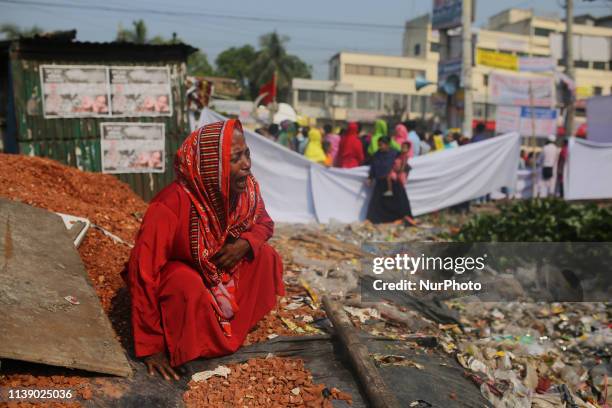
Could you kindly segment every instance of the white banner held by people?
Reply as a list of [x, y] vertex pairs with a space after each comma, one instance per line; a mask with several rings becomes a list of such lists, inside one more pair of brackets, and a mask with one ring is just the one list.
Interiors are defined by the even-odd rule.
[[114, 122], [105, 122], [100, 124], [101, 138], [102, 173], [163, 173], [165, 169], [165, 125], [161, 123]]
[[43, 118], [84, 117], [106, 117], [110, 116], [109, 101], [109, 84], [107, 67], [88, 65], [40, 65], [40, 76], [42, 91]]
[[[553, 79], [548, 77], [523, 77], [512, 75], [508, 75], [497, 73], [492, 73], [489, 80], [490, 98], [492, 103], [500, 105], [525, 106], [537, 106], [548, 107], [553, 106], [555, 102], [554, 85]], [[530, 86], [532, 95], [530, 97]]]
[[111, 96], [113, 116], [172, 116], [172, 98], [169, 67], [134, 67], [130, 66], [124, 67], [112, 66], [110, 70]]

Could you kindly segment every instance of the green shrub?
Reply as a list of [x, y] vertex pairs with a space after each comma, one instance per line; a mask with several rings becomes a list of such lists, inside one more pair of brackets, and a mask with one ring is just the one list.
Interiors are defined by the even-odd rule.
[[570, 204], [560, 199], [536, 199], [515, 201], [498, 206], [499, 213], [494, 214], [490, 213], [477, 215], [467, 222], [451, 239], [462, 242], [612, 242], [612, 211], [608, 208], [600, 208], [593, 203], [585, 204]]

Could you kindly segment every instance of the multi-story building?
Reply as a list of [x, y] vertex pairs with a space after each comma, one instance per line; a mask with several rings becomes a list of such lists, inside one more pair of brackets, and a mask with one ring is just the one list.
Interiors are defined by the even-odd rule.
[[[564, 60], [563, 37], [566, 23], [558, 18], [536, 16], [531, 10], [509, 9], [490, 17], [486, 28], [474, 30], [474, 56], [479, 50], [493, 52], [498, 55], [550, 57], [557, 61], [556, 71], [564, 72]], [[576, 16], [574, 27], [574, 43], [575, 77], [577, 89], [577, 125], [584, 121], [584, 99], [593, 95], [604, 95], [612, 93], [612, 16], [599, 18], [588, 16]], [[413, 58], [429, 58], [428, 53], [436, 53], [440, 48], [438, 36], [432, 31], [429, 14], [407, 21], [404, 36], [404, 55]], [[475, 120], [486, 120], [492, 123], [495, 117], [495, 106], [488, 101], [488, 77], [493, 71], [504, 72], [501, 68], [483, 65], [476, 63], [472, 70], [472, 84]], [[457, 33], [449, 39], [449, 60], [460, 56], [461, 48], [461, 34]], [[508, 72], [515, 75], [528, 76], [553, 76], [552, 72], [544, 73]]]
[[292, 84], [293, 94], [293, 105], [299, 113], [323, 120], [342, 121], [356, 120], [370, 122], [383, 115], [393, 115], [407, 117], [428, 117], [431, 113], [430, 95], [435, 91], [434, 85], [416, 90], [416, 79], [421, 77], [433, 83], [437, 82], [437, 61], [433, 58], [417, 58], [346, 52], [340, 52], [331, 58], [329, 64], [330, 73], [329, 80], [294, 79]]
[[[575, 77], [578, 101], [578, 116], [584, 116], [584, 98], [595, 95], [603, 95], [612, 94], [612, 16], [597, 18], [587, 15], [581, 15], [574, 18], [573, 34]], [[562, 72], [564, 64], [564, 38], [566, 26], [565, 21], [556, 18], [536, 16], [531, 10], [510, 9], [492, 16], [489, 20], [488, 29], [508, 33], [515, 33], [526, 37], [528, 42], [527, 49], [544, 49], [548, 51], [544, 54], [554, 57], [558, 62], [558, 69]]]

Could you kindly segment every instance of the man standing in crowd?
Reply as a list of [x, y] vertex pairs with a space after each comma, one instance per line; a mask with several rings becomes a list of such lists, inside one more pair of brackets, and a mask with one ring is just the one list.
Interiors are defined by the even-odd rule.
[[556, 139], [556, 135], [549, 135], [546, 145], [542, 149], [541, 159], [542, 161], [542, 174], [540, 188], [540, 197], [546, 197], [550, 194], [555, 195], [556, 176], [557, 166], [559, 155], [559, 150], [555, 143]]
[[475, 133], [471, 140], [471, 143], [474, 143], [486, 140], [488, 139], [488, 137], [486, 133], [486, 128], [484, 123], [480, 122], [476, 125], [475, 129]]

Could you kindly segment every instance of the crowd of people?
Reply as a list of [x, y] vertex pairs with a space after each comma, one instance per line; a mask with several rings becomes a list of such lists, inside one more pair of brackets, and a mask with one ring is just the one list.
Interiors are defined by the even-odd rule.
[[298, 153], [303, 155], [310, 160], [329, 167], [349, 168], [370, 164], [379, 148], [379, 142], [381, 138], [388, 137], [390, 141], [390, 148], [399, 154], [406, 148], [408, 153], [403, 155], [406, 159], [438, 151], [457, 147], [472, 142], [477, 142], [488, 138], [484, 124], [478, 124], [475, 129], [475, 133], [472, 139], [463, 136], [459, 128], [451, 128], [445, 134], [439, 130], [428, 132], [421, 128], [417, 127], [417, 121], [409, 120], [395, 124], [391, 131], [386, 121], [382, 119], [377, 119], [371, 132], [367, 131], [360, 122], [349, 122], [345, 128], [333, 127], [328, 124], [320, 128], [316, 127], [300, 126], [296, 123], [286, 120], [278, 124], [273, 124], [266, 128], [259, 128], [257, 132]]
[[367, 218], [376, 223], [383, 222], [403, 222], [410, 225], [415, 225], [405, 188], [411, 168], [409, 163], [412, 158], [442, 150], [451, 149], [467, 143], [482, 141], [488, 138], [484, 124], [477, 124], [473, 139], [464, 138], [459, 129], [451, 129], [444, 135], [439, 129], [428, 133], [413, 120], [396, 123], [390, 130], [388, 123], [382, 119], [377, 119], [370, 133], [359, 122], [348, 122], [344, 129], [334, 128], [328, 124], [321, 128], [300, 126], [296, 123], [286, 120], [277, 125], [273, 124], [266, 129], [258, 129], [257, 132], [302, 155], [312, 161], [328, 167], [352, 168], [364, 165], [370, 165], [368, 184], [373, 185], [373, 197], [370, 203]]

